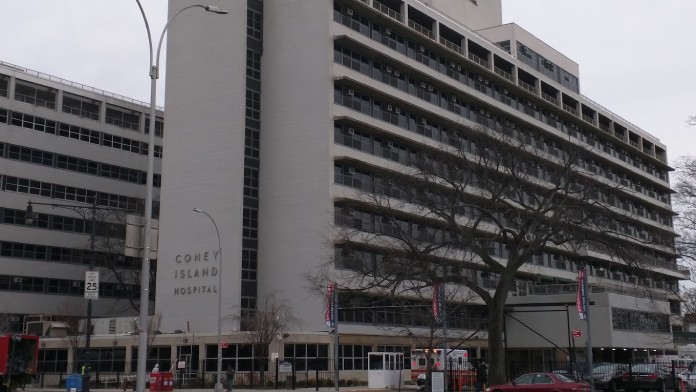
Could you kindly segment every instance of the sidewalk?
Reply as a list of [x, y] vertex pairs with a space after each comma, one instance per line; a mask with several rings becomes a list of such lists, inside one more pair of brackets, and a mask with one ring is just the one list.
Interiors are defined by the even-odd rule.
[[[352, 386], [350, 387], [341, 387], [338, 392], [396, 392], [403, 391], [412, 392], [416, 390], [416, 386], [405, 386], [400, 389], [396, 388], [369, 388], [366, 386]], [[235, 388], [232, 392], [284, 392], [288, 391], [305, 392], [316, 392], [317, 388], [297, 388], [293, 390], [284, 388], [274, 389], [257, 389]], [[65, 388], [48, 387], [42, 388], [34, 386], [27, 386], [24, 391], [18, 388], [18, 392], [66, 392]], [[174, 388], [174, 392], [211, 392], [214, 388], [202, 389], [190, 389], [186, 388], [182, 389]], [[91, 388], [90, 391], [109, 392], [123, 392], [123, 389], [111, 388]], [[334, 387], [319, 387], [318, 392], [329, 392], [334, 391]], [[132, 389], [126, 389], [127, 392], [132, 392]], [[148, 388], [145, 392], [149, 392]]]

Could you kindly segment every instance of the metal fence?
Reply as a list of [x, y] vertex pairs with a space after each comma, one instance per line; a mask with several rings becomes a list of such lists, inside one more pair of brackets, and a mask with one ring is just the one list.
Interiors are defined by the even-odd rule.
[[696, 385], [696, 378], [693, 387], [690, 386], [692, 374], [696, 363], [690, 360], [647, 360], [641, 363], [627, 362], [593, 362], [591, 372], [589, 363], [582, 361], [543, 361], [523, 363], [516, 361], [511, 361], [506, 364], [506, 373], [510, 381], [526, 373], [554, 373], [575, 380], [594, 383], [596, 390], [644, 390], [652, 389], [660, 391], [681, 391], [692, 390]]

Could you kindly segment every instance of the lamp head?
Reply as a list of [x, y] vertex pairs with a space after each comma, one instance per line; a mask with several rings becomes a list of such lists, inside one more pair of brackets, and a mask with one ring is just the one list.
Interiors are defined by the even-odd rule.
[[201, 212], [203, 211], [198, 208], [193, 208], [192, 211], [199, 213], [203, 213]]
[[215, 6], [209, 5], [204, 7], [207, 12], [210, 12], [218, 14], [227, 14], [230, 12], [226, 10]]

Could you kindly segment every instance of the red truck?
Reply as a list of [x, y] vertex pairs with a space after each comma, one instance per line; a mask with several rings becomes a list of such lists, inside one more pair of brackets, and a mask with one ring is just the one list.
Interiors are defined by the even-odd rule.
[[24, 384], [25, 380], [36, 375], [39, 352], [39, 337], [34, 335], [30, 335], [6, 333], [0, 336], [0, 391], [11, 391], [15, 390], [17, 386]]

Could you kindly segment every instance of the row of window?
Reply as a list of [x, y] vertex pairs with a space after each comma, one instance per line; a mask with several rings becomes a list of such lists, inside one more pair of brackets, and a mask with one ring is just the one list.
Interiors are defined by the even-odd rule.
[[0, 177], [0, 190], [40, 196], [60, 200], [67, 200], [80, 203], [91, 204], [96, 199], [97, 206], [111, 207], [125, 210], [136, 213], [143, 213], [144, 209], [144, 200], [142, 199], [85, 189], [16, 177], [4, 175]]
[[670, 316], [666, 314], [644, 312], [640, 311], [612, 307], [612, 326], [614, 330], [622, 330], [661, 333], [670, 333]]
[[[434, 165], [438, 164], [423, 150], [406, 145], [395, 140], [381, 136], [375, 136], [371, 133], [363, 129], [340, 123], [336, 123], [334, 127], [334, 139], [335, 143], [360, 150], [369, 154], [381, 157], [410, 166], [415, 166], [429, 160]], [[352, 167], [346, 167], [335, 173], [337, 183], [368, 191], [373, 190], [373, 186], [382, 186], [372, 181], [372, 173]], [[644, 240], [650, 239], [654, 242], [667, 246], [671, 246], [674, 240], [669, 234], [664, 234], [644, 228], [642, 224], [623, 224], [626, 228], [623, 232], [631, 231], [638, 237]], [[593, 197], [606, 205], [621, 208], [626, 204], [624, 197], [614, 196], [614, 190], [601, 191], [597, 188]], [[630, 202], [635, 209], [640, 209], [643, 213], [637, 215], [645, 217], [657, 222], [671, 227], [671, 217], [662, 215], [638, 202]], [[555, 173], [544, 165], [530, 160], [527, 164], [526, 173], [537, 178], [550, 181]], [[458, 148], [466, 152], [476, 153], [476, 144], [461, 136]], [[393, 197], [402, 198], [396, 188], [396, 194], [392, 194]], [[476, 173], [472, 173], [472, 182]], [[530, 194], [530, 201], [535, 196]]]
[[263, 6], [261, 2], [249, 1], [247, 5], [247, 46], [246, 53], [245, 130], [243, 192], [244, 202], [243, 206], [242, 247], [242, 283], [240, 290], [242, 315], [248, 314], [256, 308], [257, 288], [256, 288], [258, 264], [258, 211], [259, 187], [260, 129], [261, 93], [260, 89], [263, 22]]
[[[365, 191], [406, 201], [411, 200], [416, 193], [416, 188], [411, 188], [411, 194], [404, 185], [395, 184], [393, 179], [388, 176], [380, 176], [368, 170], [341, 163], [334, 163], [334, 183]], [[617, 233], [621, 233], [656, 244], [672, 248], [674, 239], [670, 234], [664, 234], [639, 225], [610, 220], [605, 223], [605, 228]], [[513, 190], [509, 188], [505, 190], [506, 196], [528, 206], [535, 206], [537, 202], [533, 189], [523, 190]], [[466, 207], [459, 212], [464, 216], [475, 218], [480, 218]], [[472, 172], [467, 178], [469, 185], [476, 186], [477, 176]], [[508, 218], [502, 214], [497, 219], [507, 225]], [[430, 200], [437, 201], [436, 195], [432, 195]], [[483, 221], [490, 222], [487, 218], [483, 216]]]
[[[16, 79], [14, 100], [34, 105], [51, 109], [56, 109], [57, 95], [57, 91], [45, 86], [18, 79]], [[102, 103], [99, 101], [65, 92], [63, 92], [62, 103], [62, 112], [97, 121], [100, 119], [100, 108]], [[127, 130], [139, 131], [141, 114], [140, 112], [110, 105], [107, 105], [106, 110], [105, 122]], [[156, 123], [156, 135], [162, 137], [163, 122], [159, 119]], [[149, 133], [149, 118], [146, 118], [145, 133]], [[7, 88], [8, 78], [3, 78]], [[7, 96], [6, 92], [0, 96]]]
[[84, 249], [68, 248], [4, 241], [0, 241], [0, 257], [15, 258], [30, 260], [50, 262], [89, 265], [93, 263], [95, 267], [122, 269], [132, 269], [140, 264], [140, 259], [129, 256], [97, 251], [92, 253]]
[[[69, 232], [74, 233], [87, 234], [91, 234], [91, 219], [85, 219], [38, 213], [35, 212], [35, 216], [32, 225], [34, 227], [52, 230]], [[99, 220], [95, 229], [95, 235], [99, 237], [108, 237], [111, 239], [125, 239], [125, 224], [117, 222], [111, 222]], [[0, 207], [0, 221], [4, 224], [25, 225], [26, 211]]]
[[[336, 62], [433, 104], [477, 122], [482, 122], [490, 128], [499, 130], [505, 127], [522, 130], [516, 120], [509, 118], [500, 118], [487, 112], [477, 112], [475, 107], [468, 105], [461, 95], [451, 91], [444, 91], [431, 84], [429, 79], [418, 78], [393, 66], [371, 58], [335, 43], [334, 58]], [[484, 93], [557, 129], [606, 153], [665, 181], [667, 177], [665, 170], [658, 170], [652, 165], [645, 165], [641, 159], [632, 156], [622, 147], [615, 147], [609, 142], [601, 143], [596, 135], [581, 129], [574, 123], [561, 119], [555, 114], [539, 108], [529, 100], [517, 96], [513, 93], [483, 77], [481, 74], [450, 65], [443, 65], [447, 75], [463, 84]], [[627, 173], [619, 177], [627, 179], [635, 175]], [[635, 178], [636, 184], [640, 184], [640, 179]], [[643, 193], [655, 198], [656, 197], [645, 192]], [[664, 197], [666, 192], [658, 195]], [[528, 129], [522, 132], [529, 134]], [[467, 110], [470, 106], [474, 110]]]
[[577, 93], [579, 93], [577, 76], [576, 77], [557, 65], [545, 58], [528, 47], [518, 42], [517, 58], [529, 65], [533, 68], [556, 81], [556, 82]]
[[[135, 140], [89, 129], [19, 112], [11, 112], [6, 109], [0, 108], [0, 123], [8, 123], [14, 126], [30, 129], [37, 131], [103, 146], [142, 155], [148, 155], [148, 143]], [[155, 145], [155, 157], [162, 158], [162, 147]]]
[[[370, 233], [377, 233], [398, 238], [412, 238], [418, 241], [440, 243], [447, 241], [450, 236], [449, 231], [419, 223], [392, 217], [386, 217], [371, 212], [361, 211], [357, 209], [334, 206], [334, 223], [338, 226], [351, 228]], [[336, 267], [340, 269], [350, 269], [358, 271], [371, 270], [382, 270], [391, 266], [384, 260], [382, 255], [364, 251], [348, 251], [344, 250], [337, 250]], [[540, 266], [567, 271], [576, 272], [578, 265], [585, 263], [575, 258], [558, 253], [548, 252], [539, 252], [529, 262]], [[489, 255], [507, 260], [509, 250], [506, 244], [491, 241], [486, 245]], [[676, 269], [676, 263], [662, 263], [652, 254], [643, 254], [641, 261], [642, 265], [659, 265], [669, 269]], [[634, 275], [629, 271], [623, 272], [619, 269], [614, 269], [612, 275], [605, 278], [630, 283], [636, 283]], [[652, 287], [663, 288], [667, 285], [673, 287], [673, 282], [650, 279], [642, 284]], [[461, 212], [463, 216], [474, 218], [478, 215], [473, 209], [469, 208]]]
[[[62, 169], [112, 179], [143, 185], [146, 185], [147, 174], [145, 171], [94, 161], [33, 148], [10, 144], [0, 143], [0, 157], [38, 164], [40, 165]], [[153, 179], [153, 186], [160, 187], [161, 183], [161, 174], [154, 174]]]
[[[329, 344], [297, 343], [284, 345], [284, 360], [293, 363], [295, 371], [320, 370], [329, 370], [333, 368], [329, 366]], [[339, 370], [368, 370], [368, 352], [404, 352], [404, 369], [410, 369], [411, 350], [410, 346], [387, 346], [349, 345], [339, 345]], [[126, 371], [126, 347], [91, 347], [90, 358], [91, 371], [99, 373], [122, 373]], [[228, 344], [222, 351], [223, 369], [233, 368], [237, 373], [258, 370], [258, 363], [252, 344]], [[200, 361], [198, 345], [177, 346], [177, 359], [186, 362], [186, 372], [195, 374], [201, 371], [214, 372], [217, 368], [217, 345], [205, 345], [206, 359]], [[41, 349], [39, 353], [38, 366], [38, 373], [64, 373], [68, 371], [68, 349]], [[171, 346], [154, 346], [148, 348], [147, 369], [151, 368], [158, 363], [162, 371], [175, 368], [171, 362]], [[136, 372], [137, 356], [137, 347], [133, 347], [130, 363], [129, 373]], [[74, 358], [83, 358], [81, 348]]]
[[15, 87], [15, 95], [14, 99], [18, 101], [23, 102], [37, 106], [44, 107], [55, 110], [56, 94], [55, 90], [49, 89], [47, 87], [41, 86], [25, 81], [17, 80]]
[[[388, 298], [365, 295], [348, 294], [339, 292], [338, 299], [338, 316], [339, 322], [375, 325], [375, 324], [393, 326], [402, 328], [409, 327], [432, 327], [433, 322], [430, 310], [432, 305], [430, 302], [421, 302], [393, 297]], [[485, 307], [472, 306], [461, 303], [449, 302], [447, 316], [447, 327], [463, 330], [487, 330], [488, 316]]]
[[[374, 23], [371, 30], [369, 20], [355, 13], [349, 16], [342, 11], [340, 5], [335, 5], [334, 20], [362, 33], [362, 34], [426, 65], [433, 69], [465, 84], [467, 83], [459, 79], [459, 75], [464, 67], [454, 58], [446, 58], [440, 57], [429, 51], [426, 46], [416, 44], [394, 33], [389, 29]], [[557, 115], [540, 110], [533, 102], [527, 101], [525, 106], [517, 105], [513, 107], [524, 112], [540, 121], [544, 122], [563, 131], [563, 122], [559, 121]], [[480, 82], [485, 81], [486, 88], [482, 82], [480, 91], [500, 101], [512, 106], [508, 97], [501, 96], [495, 93], [508, 90], [491, 82], [482, 76]], [[661, 169], [656, 170], [654, 166], [646, 165], [641, 169], [665, 181], [667, 175], [665, 170]], [[629, 159], [628, 154], [620, 153], [624, 149], [620, 147], [615, 148], [611, 147], [616, 156], [624, 155]], [[642, 165], [642, 160], [636, 158], [635, 166]], [[639, 149], [634, 143], [630, 142], [632, 146]], [[649, 155], [653, 155], [652, 151], [648, 151]]]
[[[20, 276], [0, 275], [0, 292], [15, 292], [60, 295], [80, 296], [84, 294], [84, 281], [48, 278]], [[116, 283], [100, 282], [99, 287], [99, 296], [105, 298], [139, 298], [139, 287], [134, 285], [124, 285]]]
[[99, 121], [100, 113], [100, 102], [98, 101], [75, 95], [63, 91], [63, 99], [62, 108], [63, 112], [89, 119]]
[[[429, 128], [425, 128], [421, 116], [414, 112], [410, 113], [395, 104], [386, 103], [349, 87], [337, 85], [334, 88], [334, 98], [336, 104], [345, 106], [377, 119], [388, 122], [415, 133], [423, 134], [423, 130], [430, 130], [433, 126], [442, 131], [433, 139], [456, 146], [462, 150], [472, 153], [477, 153], [476, 145], [463, 137], [458, 137], [455, 133], [433, 121]], [[502, 129], [498, 130], [507, 133], [525, 143], [530, 142], [528, 135], [518, 130], [510, 128]], [[653, 214], [654, 220], [659, 223], [669, 225], [671, 221], [671, 209], [664, 214]], [[550, 144], [547, 149], [556, 151], [556, 155], [560, 154], [559, 147]], [[479, 122], [480, 115], [474, 113], [472, 120]], [[543, 146], [548, 143], [542, 139], [539, 143]], [[490, 129], [497, 129], [487, 124]], [[472, 112], [476, 111], [472, 104]], [[639, 204], [639, 199], [634, 202]], [[646, 205], [646, 209], [651, 208]]]

